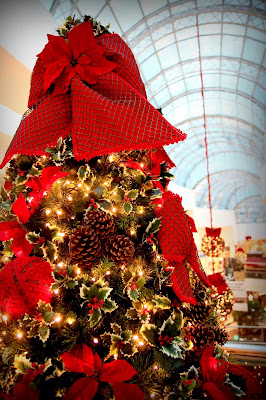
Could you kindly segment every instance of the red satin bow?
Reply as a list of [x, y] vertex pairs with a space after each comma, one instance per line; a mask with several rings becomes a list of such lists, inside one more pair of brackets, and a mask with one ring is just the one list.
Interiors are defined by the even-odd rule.
[[41, 177], [32, 177], [24, 184], [33, 190], [30, 193], [32, 198], [31, 203], [31, 207], [37, 208], [40, 203], [42, 199], [46, 192], [50, 191], [54, 182], [60, 178], [68, 175], [69, 173], [61, 171], [61, 167], [52, 167], [54, 166], [45, 168], [42, 172]]
[[112, 71], [116, 68], [116, 64], [106, 59], [103, 55], [106, 47], [100, 46], [94, 36], [93, 30], [89, 21], [79, 25], [71, 30], [68, 36], [68, 43], [63, 37], [47, 35], [49, 41], [42, 52], [38, 55], [45, 67], [44, 80], [44, 91], [46, 92], [52, 84], [55, 84], [53, 95], [63, 94], [67, 92], [69, 84], [73, 77], [77, 74], [85, 81], [89, 84], [93, 84], [97, 83], [97, 77]]
[[206, 234], [207, 236], [216, 237], [220, 237], [221, 232], [221, 228], [207, 228], [206, 226]]
[[12, 210], [19, 220], [21, 222], [13, 221], [4, 222], [0, 223], [0, 240], [5, 241], [13, 239], [11, 247], [12, 250], [17, 257], [28, 257], [33, 249], [34, 245], [28, 242], [25, 235], [29, 232], [23, 228], [21, 224], [25, 224], [30, 217], [31, 213], [28, 208], [25, 200], [21, 192], [19, 196], [12, 206]]
[[91, 349], [83, 343], [81, 346], [77, 346], [70, 352], [66, 352], [61, 355], [66, 368], [67, 369], [73, 372], [82, 373], [87, 375], [87, 377], [77, 380], [69, 389], [64, 398], [66, 400], [92, 400], [97, 392], [99, 383], [98, 382], [106, 382], [112, 385], [114, 394], [116, 400], [145, 400], [145, 396], [139, 387], [135, 384], [124, 383], [124, 381], [129, 380], [136, 374], [135, 369], [125, 360], [118, 360], [110, 362], [111, 363], [102, 364], [100, 357], [97, 353], [93, 354]]

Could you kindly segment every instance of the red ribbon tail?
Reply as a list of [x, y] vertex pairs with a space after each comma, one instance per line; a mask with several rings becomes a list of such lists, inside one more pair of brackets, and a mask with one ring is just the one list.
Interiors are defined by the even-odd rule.
[[193, 294], [192, 289], [190, 283], [189, 274], [187, 268], [184, 263], [184, 262], [180, 260], [181, 261], [176, 261], [172, 264], [174, 264], [174, 270], [171, 275], [172, 283], [172, 287], [175, 293], [180, 300], [194, 305], [198, 304]]

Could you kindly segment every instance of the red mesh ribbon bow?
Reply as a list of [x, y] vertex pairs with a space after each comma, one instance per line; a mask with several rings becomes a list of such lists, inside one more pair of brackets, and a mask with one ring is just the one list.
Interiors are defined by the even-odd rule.
[[0, 168], [4, 166], [14, 154], [24, 154], [43, 155], [47, 147], [54, 146], [59, 138], [72, 134], [74, 156], [77, 160], [88, 159], [96, 156], [124, 150], [155, 148], [185, 139], [186, 135], [166, 121], [162, 115], [147, 101], [144, 87], [132, 52], [123, 40], [116, 34], [105, 34], [95, 39], [90, 22], [85, 22], [72, 29], [68, 37], [69, 44], [62, 38], [49, 35], [49, 42], [40, 54], [32, 74], [29, 104], [30, 109], [25, 113], [3, 161]]
[[162, 202], [163, 206], [156, 211], [157, 217], [161, 217], [161, 225], [157, 237], [164, 256], [174, 268], [174, 270], [171, 275], [172, 281], [172, 288], [180, 300], [190, 303], [195, 304], [197, 303], [191, 288], [188, 271], [184, 261], [187, 261], [191, 267], [198, 275], [205, 285], [211, 286], [203, 270], [199, 260], [190, 225], [190, 222], [181, 204], [180, 197], [169, 191], [163, 193]]

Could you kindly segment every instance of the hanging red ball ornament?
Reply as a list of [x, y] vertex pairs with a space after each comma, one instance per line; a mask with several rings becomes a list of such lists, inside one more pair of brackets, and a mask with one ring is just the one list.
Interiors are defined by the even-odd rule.
[[222, 254], [224, 250], [225, 244], [224, 240], [220, 237], [221, 229], [221, 228], [212, 229], [210, 228], [206, 228], [206, 234], [207, 235], [203, 236], [201, 245], [203, 253], [208, 256], [211, 257], [220, 257]]
[[49, 302], [53, 293], [50, 290], [50, 286], [53, 281], [52, 274], [52, 268], [50, 264], [42, 259], [37, 257], [21, 257], [7, 263], [0, 272], [0, 311], [11, 319], [18, 318], [25, 313], [32, 314], [36, 312], [36, 307], [39, 300]]

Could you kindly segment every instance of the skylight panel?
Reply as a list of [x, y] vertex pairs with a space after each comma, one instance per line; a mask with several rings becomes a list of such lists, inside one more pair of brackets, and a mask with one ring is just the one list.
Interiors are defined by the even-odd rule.
[[200, 46], [201, 56], [204, 57], [208, 57], [219, 56], [220, 54], [220, 49], [221, 35], [210, 35], [208, 36], [201, 36], [200, 39]]
[[151, 55], [155, 53], [155, 51], [153, 45], [148, 46], [150, 47], [145, 48], [145, 50], [138, 55], [137, 58], [138, 63], [141, 63], [151, 56]]
[[264, 43], [263, 43], [250, 39], [247, 38], [245, 43], [243, 55], [243, 58], [247, 60], [256, 64], [261, 64], [264, 53], [265, 47]]
[[106, 2], [105, 0], [97, 0], [97, 2], [94, 0], [79, 0], [78, 2], [78, 6], [81, 11], [83, 15], [90, 15], [95, 18], [104, 6], [105, 6]]
[[196, 38], [192, 38], [192, 39], [185, 40], [180, 42], [178, 42], [178, 46], [180, 55], [181, 61], [190, 60], [195, 59], [193, 58], [198, 58], [199, 52], [198, 47], [198, 43]]
[[113, 0], [109, 3], [112, 9], [115, 13], [124, 32], [128, 31], [128, 30], [143, 18], [143, 15], [139, 6], [139, 4], [137, 0], [124, 1], [122, 0]]
[[178, 64], [179, 60], [176, 44], [174, 44], [164, 49], [159, 51], [158, 54], [162, 68], [165, 69], [175, 65]]
[[237, 58], [240, 58], [241, 56], [243, 45], [243, 37], [232, 36], [228, 35], [223, 35], [222, 42], [222, 55], [225, 56]]
[[147, 60], [142, 63], [141, 66], [142, 71], [147, 81], [148, 81], [151, 79], [161, 71], [161, 69], [156, 55], [153, 55]]
[[185, 85], [183, 80], [178, 80], [180, 81], [177, 81], [171, 85], [169, 87], [170, 92], [172, 97], [174, 97], [178, 96], [186, 91]]
[[223, 74], [221, 76], [221, 88], [225, 88], [229, 89], [234, 90], [236, 89], [237, 81], [237, 76], [233, 75]]
[[157, 103], [159, 106], [160, 107], [169, 100], [170, 100], [171, 95], [170, 94], [168, 88], [165, 88], [157, 94], [155, 95], [155, 99]]
[[254, 82], [251, 81], [240, 77], [239, 79], [238, 86], [238, 90], [246, 94], [251, 95], [252, 95], [254, 88]]
[[170, 34], [165, 36], [158, 40], [154, 43], [156, 50], [161, 50], [161, 49], [166, 47], [174, 43], [175, 43], [175, 37], [173, 33]]

